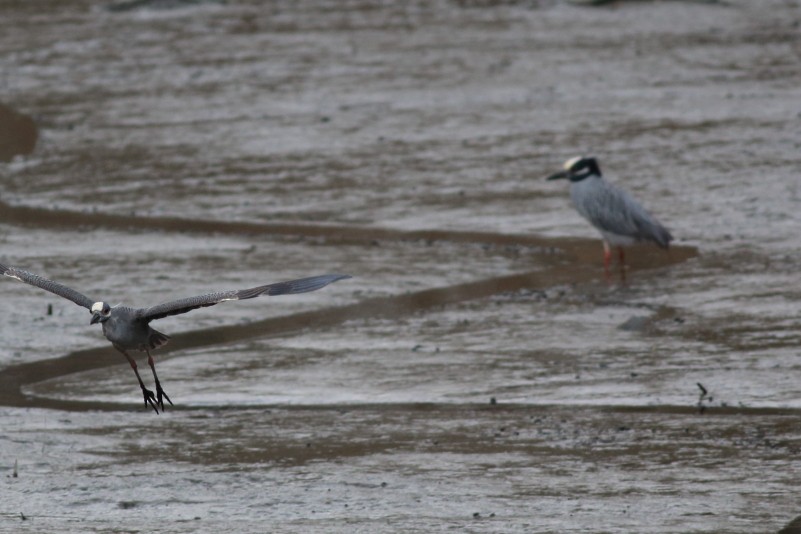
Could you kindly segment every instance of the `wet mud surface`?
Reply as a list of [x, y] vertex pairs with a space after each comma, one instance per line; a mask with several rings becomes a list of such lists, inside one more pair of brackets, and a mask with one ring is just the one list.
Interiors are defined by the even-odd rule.
[[[328, 272], [349, 272], [354, 278], [310, 294], [225, 304], [158, 322], [173, 341], [156, 354], [162, 383], [176, 405], [159, 416], [145, 410], [130, 368], [74, 304], [9, 279], [0, 280], [0, 483], [2, 532], [411, 532], [791, 532], [798, 516], [801, 312], [801, 184], [796, 177], [801, 134], [799, 10], [794, 2], [615, 2], [596, 8], [565, 2], [307, 2], [91, 2], [9, 3], [0, 19], [0, 132], [0, 160], [0, 261], [48, 276], [111, 304], [144, 305], [184, 296]], [[543, 180], [566, 158], [582, 153], [597, 155], [607, 176], [641, 199], [679, 238], [669, 253], [647, 246], [630, 249], [625, 282], [604, 280], [599, 237], [570, 207], [566, 188]]]
[[31, 117], [19, 113], [7, 106], [0, 103], [0, 162], [9, 162], [16, 156], [22, 156], [27, 155], [33, 152], [38, 136], [37, 129], [35, 123]]

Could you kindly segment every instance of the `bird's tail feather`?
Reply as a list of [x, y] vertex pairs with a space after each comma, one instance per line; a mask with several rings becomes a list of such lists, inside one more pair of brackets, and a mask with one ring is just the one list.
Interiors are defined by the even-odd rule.
[[664, 227], [658, 224], [657, 224], [654, 235], [657, 245], [665, 249], [669, 248], [670, 242], [674, 239], [671, 233]]
[[152, 329], [151, 328], [150, 333], [148, 340], [149, 347], [152, 351], [152, 349], [156, 349], [166, 344], [170, 340], [170, 336], [167, 335]]

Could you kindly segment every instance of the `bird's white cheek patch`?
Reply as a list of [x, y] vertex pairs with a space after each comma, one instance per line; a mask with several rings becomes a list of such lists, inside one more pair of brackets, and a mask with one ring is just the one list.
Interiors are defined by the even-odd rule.
[[101, 302], [97, 302], [93, 304], [91, 308], [91, 312], [101, 312], [103, 308], [103, 303]]

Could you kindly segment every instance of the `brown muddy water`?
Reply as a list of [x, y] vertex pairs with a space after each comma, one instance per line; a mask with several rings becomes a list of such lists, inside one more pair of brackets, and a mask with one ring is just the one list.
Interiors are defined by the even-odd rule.
[[[801, 459], [801, 231], [801, 68], [801, 5], [795, 0], [611, 2], [596, 6], [552, 0], [517, 2], [335, 2], [49, 1], [0, 3], [0, 261], [51, 277], [99, 299], [134, 305], [326, 272], [349, 272], [354, 278], [307, 295], [229, 303], [158, 322], [174, 341], [157, 354], [162, 383], [176, 405], [159, 416], [145, 409], [131, 370], [77, 306], [11, 279], [0, 280], [0, 532], [604, 532], [709, 533], [799, 532]], [[543, 181], [566, 157], [594, 153], [609, 177], [641, 198], [678, 238], [670, 253], [644, 246], [630, 251], [626, 282], [604, 280], [599, 237], [570, 207], [566, 185]]]

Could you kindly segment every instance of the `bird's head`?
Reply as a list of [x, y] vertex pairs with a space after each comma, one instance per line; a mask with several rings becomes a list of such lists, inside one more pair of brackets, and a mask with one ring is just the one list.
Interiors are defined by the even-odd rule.
[[107, 303], [103, 302], [96, 302], [91, 306], [92, 319], [90, 320], [90, 324], [94, 324], [100, 322], [102, 323], [108, 320], [111, 314], [111, 307]]
[[572, 182], [580, 181], [590, 176], [601, 176], [601, 172], [597, 160], [593, 157], [587, 157], [579, 156], [567, 160], [564, 164], [564, 170], [549, 176], [546, 180], [568, 179]]

